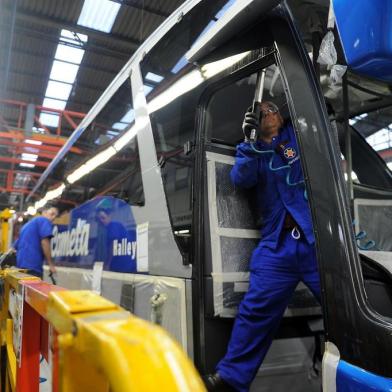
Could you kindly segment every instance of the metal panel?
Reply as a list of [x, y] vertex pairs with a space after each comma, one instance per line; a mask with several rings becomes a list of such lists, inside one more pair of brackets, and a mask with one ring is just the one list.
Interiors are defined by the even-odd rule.
[[132, 76], [131, 75], [134, 107], [136, 118], [136, 126], [140, 127], [137, 135], [145, 200], [145, 205], [142, 212], [143, 221], [149, 223], [149, 270], [151, 274], [182, 277], [186, 277], [190, 278], [192, 274], [191, 266], [184, 266], [181, 254], [175, 241], [169, 217], [163, 185], [162, 181], [160, 168], [157, 161], [157, 156], [145, 97], [143, 83], [139, 67], [133, 69]]
[[[188, 330], [191, 320], [188, 320], [186, 293], [186, 283], [184, 279], [134, 274], [124, 274], [104, 271], [102, 275], [101, 285], [102, 289], [101, 295], [119, 305], [124, 298], [123, 285], [130, 285], [134, 287], [134, 314], [146, 320], [151, 320], [152, 307], [151, 304], [151, 297], [156, 294], [166, 294], [167, 298], [162, 307], [162, 327], [169, 331], [174, 338], [180, 343], [185, 350], [192, 350], [189, 345], [192, 341], [188, 343]], [[93, 270], [58, 267], [57, 280], [58, 285], [68, 289], [78, 290], [85, 289], [92, 289], [93, 275]], [[44, 273], [45, 280], [50, 281], [48, 278], [48, 267], [44, 266]]]
[[193, 325], [193, 309], [192, 286], [192, 280], [187, 279], [185, 280], [186, 300], [186, 310], [187, 330], [187, 334], [188, 350], [187, 352], [189, 357], [192, 359], [194, 358], [194, 341], [193, 336], [194, 330]]

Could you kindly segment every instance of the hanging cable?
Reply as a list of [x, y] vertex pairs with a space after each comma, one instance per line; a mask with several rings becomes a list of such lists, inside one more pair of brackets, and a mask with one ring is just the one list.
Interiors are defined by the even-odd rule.
[[376, 242], [373, 240], [371, 240], [367, 241], [363, 246], [360, 241], [365, 239], [367, 237], [367, 233], [364, 231], [360, 231], [359, 233], [355, 235], [355, 240], [356, 238], [358, 248], [361, 250], [374, 250], [378, 251], [380, 249], [376, 246]]
[[371, 240], [367, 241], [363, 246], [360, 241], [365, 239], [367, 236], [367, 232], [362, 230], [357, 234], [355, 234], [355, 220], [353, 220], [352, 224], [354, 228], [355, 239], [357, 244], [357, 247], [361, 250], [372, 250], [379, 251], [380, 249], [376, 246], [376, 242], [373, 240]]
[[[271, 156], [269, 162], [269, 169], [272, 171], [278, 171], [286, 169], [288, 170], [286, 176], [286, 184], [289, 186], [297, 186], [303, 184], [305, 184], [305, 180], [301, 180], [297, 182], [291, 182], [290, 177], [292, 167], [289, 164], [278, 167], [273, 167], [273, 162], [275, 155], [277, 155], [275, 151], [273, 150], [264, 150], [266, 151], [259, 150], [255, 147], [254, 143], [250, 143], [250, 145], [252, 149], [255, 153], [263, 155], [264, 154], [271, 154]], [[308, 200], [306, 190], [305, 188], [304, 193], [304, 197], [307, 201]]]

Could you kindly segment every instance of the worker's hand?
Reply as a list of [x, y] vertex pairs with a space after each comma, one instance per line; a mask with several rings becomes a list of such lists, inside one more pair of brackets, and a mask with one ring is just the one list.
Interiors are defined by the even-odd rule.
[[257, 139], [257, 135], [259, 128], [259, 121], [258, 116], [256, 113], [252, 112], [252, 108], [250, 107], [246, 113], [244, 119], [242, 127], [245, 139], [245, 142], [256, 141]]
[[50, 273], [55, 274], [57, 273], [56, 267], [53, 265], [49, 265], [49, 267]]

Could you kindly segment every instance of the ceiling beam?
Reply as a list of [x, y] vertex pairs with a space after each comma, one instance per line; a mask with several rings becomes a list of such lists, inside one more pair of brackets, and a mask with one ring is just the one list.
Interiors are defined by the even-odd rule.
[[163, 18], [167, 18], [170, 14], [171, 13], [166, 13], [160, 10], [147, 6], [144, 5], [144, 0], [142, 5], [141, 6], [140, 1], [136, 0], [112, 0], [113, 2], [118, 3], [125, 6], [140, 10], [141, 11], [159, 16]]
[[[25, 72], [13, 70], [12, 69], [9, 73], [9, 74], [13, 74], [16, 76], [26, 76], [42, 82], [47, 83], [50, 77], [46, 74], [42, 74], [31, 72]], [[97, 86], [95, 86], [79, 82], [80, 81], [76, 80], [73, 85], [74, 87], [72, 88], [78, 88], [78, 87], [92, 90], [97, 91], [101, 93], [103, 93], [107, 86], [100, 88]], [[4, 70], [4, 68], [0, 66], [0, 72]]]
[[[36, 105], [41, 105], [42, 101], [45, 97], [45, 96], [44, 92], [40, 93], [40, 92], [22, 89], [17, 89], [9, 88], [8, 90], [9, 94], [11, 92], [24, 95], [28, 97], [30, 97], [29, 98], [30, 103], [32, 98], [36, 98], [39, 99], [40, 103]], [[67, 105], [72, 104], [80, 106], [88, 107], [88, 110], [86, 110], [86, 114], [90, 108], [96, 103], [96, 100], [90, 102], [84, 101], [85, 102], [76, 101], [71, 97], [67, 100]]]
[[[41, 151], [33, 153], [24, 151], [24, 148], [18, 148], [15, 150], [14, 150], [10, 148], [9, 150], [11, 150], [15, 153], [13, 154], [19, 155], [27, 153], [35, 155], [39, 156], [37, 157], [39, 158], [43, 158], [51, 160], [53, 160], [57, 153], [51, 152], [41, 152]], [[23, 158], [24, 157], [20, 158], [23, 159]], [[32, 163], [34, 163], [33, 161]]]
[[30, 161], [16, 158], [6, 157], [0, 156], [0, 162], [13, 163], [19, 164], [22, 163], [29, 164], [33, 164], [37, 167], [44, 167], [46, 168], [50, 163], [51, 162], [43, 161]]
[[[14, 170], [13, 173], [15, 174], [19, 174], [29, 176], [36, 177], [40, 177], [42, 173], [38, 173], [25, 171], [19, 170]], [[7, 169], [1, 169], [0, 167], [0, 172], [4, 173], [8, 173], [11, 172]]]
[[111, 45], [118, 44], [136, 49], [141, 45], [141, 41], [118, 34], [114, 33], [110, 33], [110, 34], [72, 23], [63, 19], [53, 17], [49, 17], [29, 11], [24, 12], [19, 9], [16, 16], [17, 21], [31, 23], [56, 29], [65, 29], [87, 35], [92, 38], [102, 42], [110, 43]]
[[[350, 115], [349, 113], [350, 118], [353, 117], [357, 116], [364, 113], [368, 113], [377, 110], [383, 109], [388, 107], [392, 107], [392, 98], [384, 98], [375, 101], [367, 102], [366, 101], [352, 107], [350, 105]], [[341, 111], [337, 111], [336, 119], [339, 121], [343, 121], [344, 119], [344, 113]]]
[[372, 127], [380, 129], [385, 127], [390, 124], [392, 120], [392, 116], [385, 116], [379, 115], [378, 110], [377, 113], [373, 114], [373, 113], [369, 114], [367, 117], [360, 119], [356, 122], [356, 124], [360, 124], [366, 127], [366, 126], [370, 128]]
[[14, 0], [12, 9], [11, 18], [10, 36], [9, 38], [7, 55], [5, 75], [3, 80], [4, 82], [3, 86], [4, 91], [7, 91], [8, 83], [8, 76], [10, 68], [11, 60], [11, 56], [12, 56], [11, 52], [13, 45], [14, 37], [14, 33], [16, 17], [17, 6], [18, 0]]
[[[30, 190], [25, 188], [8, 188], [0, 187], [0, 192], [11, 193], [18, 193], [29, 194], [30, 192]], [[6, 202], [0, 204], [4, 205], [8, 205], [7, 206], [11, 203], [4, 203]]]
[[[130, 58], [133, 53], [135, 49], [131, 48], [127, 50], [110, 47], [110, 48], [105, 45], [101, 44], [95, 44], [90, 41], [83, 45], [83, 49], [101, 55], [109, 57], [115, 58], [122, 61], [126, 61]], [[35, 29], [18, 22], [15, 26], [14, 30], [14, 34], [16, 34], [39, 40], [40, 42], [45, 41], [50, 42], [56, 45], [59, 43], [59, 38], [58, 34], [49, 34]], [[80, 48], [80, 45], [69, 43], [71, 42], [62, 41], [63, 45]], [[10, 28], [10, 24], [5, 22], [1, 22], [0, 26], [2, 30], [5, 28]]]
[[[0, 132], [0, 138], [23, 140], [27, 138], [39, 141], [51, 145], [56, 145], [61, 147], [67, 142], [67, 138], [55, 135], [41, 134], [35, 133], [31, 135], [26, 134], [25, 131], [15, 130], [7, 132]], [[79, 149], [74, 151], [74, 152], [78, 153], [83, 152]], [[30, 145], [33, 146], [35, 145]]]
[[[80, 67], [88, 70], [97, 71], [108, 73], [110, 73], [113, 77], [121, 70], [122, 64], [119, 68], [118, 71], [97, 65], [98, 66], [87, 65], [82, 61]], [[44, 55], [40, 55], [32, 51], [18, 49], [16, 48], [11, 48], [14, 53], [25, 55], [31, 57], [43, 59], [47, 61], [48, 59], [49, 58]], [[0, 46], [0, 51], [2, 50], [6, 50], [6, 47], [2, 46]]]
[[[29, 152], [34, 154], [39, 154], [40, 152], [37, 151], [45, 151], [51, 152], [55, 154], [57, 154], [61, 147], [60, 145], [57, 147], [52, 145], [52, 146], [41, 144], [43, 145], [38, 145], [22, 142], [18, 142], [7, 140], [1, 140], [0, 138], [0, 145], [3, 146], [9, 146], [17, 148], [29, 149], [25, 152]], [[73, 151], [73, 152], [77, 154], [81, 154], [82, 152], [83, 151], [78, 148]], [[36, 151], [38, 152], [30, 152], [34, 150], [38, 150]], [[24, 136], [27, 138], [27, 135]]]

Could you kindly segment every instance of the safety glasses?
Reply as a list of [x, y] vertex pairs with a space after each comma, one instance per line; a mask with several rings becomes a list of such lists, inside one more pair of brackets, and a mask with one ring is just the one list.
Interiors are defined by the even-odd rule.
[[278, 112], [279, 110], [279, 109], [276, 105], [272, 105], [270, 104], [267, 106], [262, 105], [264, 106], [261, 109], [260, 113], [261, 117], [265, 117], [270, 114], [274, 114]]

